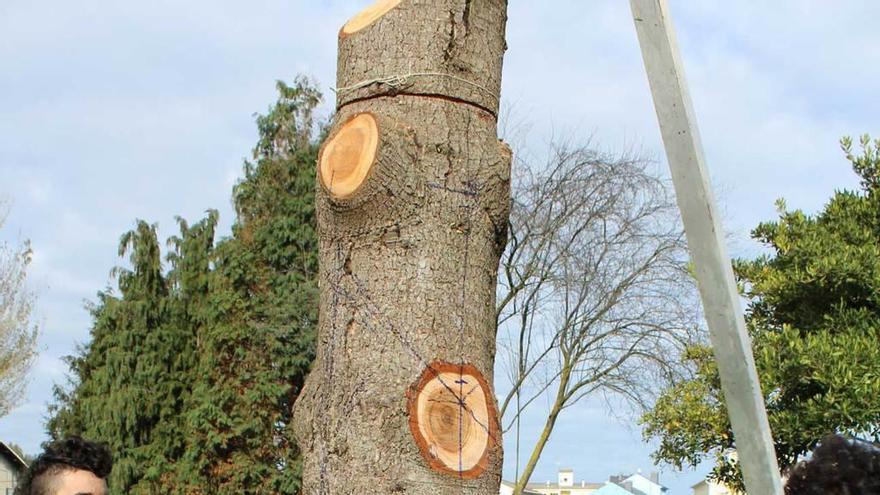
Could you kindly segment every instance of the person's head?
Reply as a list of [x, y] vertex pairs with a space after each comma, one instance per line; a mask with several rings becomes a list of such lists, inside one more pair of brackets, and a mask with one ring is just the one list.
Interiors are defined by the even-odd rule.
[[876, 445], [858, 440], [850, 440], [838, 435], [828, 435], [813, 452], [811, 458], [796, 465], [791, 472], [785, 487], [785, 495], [880, 495], [880, 450]]
[[112, 468], [112, 459], [106, 447], [101, 444], [90, 442], [78, 437], [72, 437], [54, 442], [46, 446], [44, 452], [33, 461], [17, 489], [17, 495], [107, 495], [106, 479]]

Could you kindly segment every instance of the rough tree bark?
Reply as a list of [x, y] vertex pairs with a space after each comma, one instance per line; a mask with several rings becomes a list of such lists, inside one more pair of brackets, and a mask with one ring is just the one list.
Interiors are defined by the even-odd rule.
[[498, 259], [504, 247], [510, 202], [510, 149], [497, 139], [496, 125], [507, 7], [507, 0], [381, 0], [348, 22], [339, 33], [337, 113], [318, 162], [317, 212], [320, 243], [320, 308], [317, 358], [294, 411], [294, 428], [304, 456], [303, 489], [305, 494], [403, 493], [410, 494], [498, 494], [503, 458], [492, 381], [495, 347], [495, 293]]

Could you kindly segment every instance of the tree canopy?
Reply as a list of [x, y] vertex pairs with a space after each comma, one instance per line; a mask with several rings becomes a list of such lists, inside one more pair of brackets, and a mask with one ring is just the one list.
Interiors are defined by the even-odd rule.
[[[27, 268], [31, 260], [32, 251], [28, 242], [16, 247], [0, 240], [0, 417], [6, 415], [22, 398], [27, 380], [27, 376], [36, 356], [36, 347], [39, 328], [33, 319], [34, 295], [26, 285]], [[6, 202], [0, 197], [0, 228], [2, 228], [8, 211]]]
[[[843, 138], [842, 149], [862, 183], [857, 191], [838, 190], [820, 212], [813, 214], [788, 209], [784, 201], [778, 201], [779, 219], [759, 224], [751, 235], [769, 249], [769, 253], [750, 260], [738, 260], [733, 264], [741, 289], [748, 302], [746, 317], [780, 467], [789, 468], [830, 432], [880, 438], [880, 250], [880, 142], [862, 136], [860, 154], [854, 154], [851, 139]], [[713, 456], [717, 464], [711, 476], [733, 486], [741, 486], [741, 476], [733, 453], [736, 448], [720, 388], [720, 381], [710, 347], [691, 346], [685, 357], [695, 368], [694, 376], [665, 390], [651, 412], [643, 417], [645, 437], [660, 440], [655, 458], [680, 468]]]
[[321, 96], [307, 80], [297, 79], [293, 86], [278, 82], [279, 98], [266, 115], [258, 116], [259, 140], [232, 195], [237, 217], [230, 237], [215, 243], [218, 214], [213, 210], [193, 226], [178, 217], [179, 234], [169, 238], [165, 269], [156, 225], [137, 220], [135, 228], [121, 237], [119, 255], [128, 257], [128, 265], [112, 270], [118, 288], [103, 290], [90, 308], [93, 319], [90, 341], [69, 359], [71, 383], [57, 388], [48, 428], [54, 438], [77, 434], [109, 443], [116, 461], [110, 480], [111, 493], [179, 493], [184, 494], [247, 493], [297, 493], [299, 485], [298, 452], [289, 432], [290, 411], [312, 359], [317, 307], [317, 255], [314, 214], [314, 165], [318, 147], [312, 114]]

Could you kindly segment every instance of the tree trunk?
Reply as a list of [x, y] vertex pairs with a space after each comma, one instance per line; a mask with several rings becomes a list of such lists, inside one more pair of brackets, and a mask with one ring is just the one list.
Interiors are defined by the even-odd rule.
[[567, 365], [560, 376], [560, 381], [554, 401], [544, 427], [534, 447], [527, 464], [519, 479], [515, 481], [514, 495], [522, 495], [525, 488], [533, 473], [536, 466], [554, 428], [559, 415], [565, 402], [565, 396], [570, 378], [571, 374], [571, 369]]
[[304, 456], [303, 493], [335, 495], [362, 493], [449, 494], [498, 494], [503, 457], [492, 380], [495, 346], [495, 289], [498, 260], [505, 244], [509, 202], [510, 149], [498, 140], [496, 125], [506, 17], [506, 0], [381, 0], [345, 24], [339, 36], [337, 114], [318, 162], [317, 213], [320, 244], [320, 307], [317, 358], [294, 410], [294, 428]]

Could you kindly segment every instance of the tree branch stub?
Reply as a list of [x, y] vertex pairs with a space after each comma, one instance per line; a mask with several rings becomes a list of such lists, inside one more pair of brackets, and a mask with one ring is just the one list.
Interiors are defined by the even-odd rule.
[[422, 455], [432, 468], [443, 473], [455, 475], [464, 478], [475, 478], [481, 475], [487, 464], [490, 452], [497, 446], [499, 437], [497, 414], [489, 386], [476, 367], [466, 364], [461, 365], [437, 361], [428, 366], [408, 393], [408, 409], [410, 429]]
[[347, 120], [340, 128], [327, 142], [322, 149], [319, 159], [319, 172], [321, 183], [331, 196], [337, 199], [344, 199], [354, 195], [367, 178], [375, 162], [380, 138], [378, 125], [375, 118], [369, 113], [360, 113]]
[[[340, 32], [337, 84], [337, 109], [328, 139], [318, 159], [315, 213], [319, 237], [319, 320], [315, 362], [293, 409], [293, 428], [303, 452], [303, 494], [308, 495], [346, 495], [358, 493], [405, 493], [409, 495], [497, 495], [501, 476], [502, 455], [491, 375], [484, 377], [477, 371], [494, 369], [496, 272], [510, 206], [510, 151], [497, 140], [497, 123], [490, 111], [498, 105], [507, 3], [503, 0], [464, 2], [457, 0], [381, 0], [351, 20]], [[439, 371], [440, 378], [424, 370], [429, 363], [468, 363]], [[409, 400], [428, 386], [426, 398]]]

